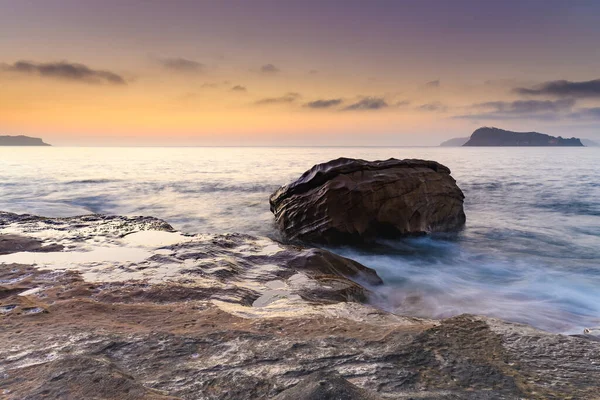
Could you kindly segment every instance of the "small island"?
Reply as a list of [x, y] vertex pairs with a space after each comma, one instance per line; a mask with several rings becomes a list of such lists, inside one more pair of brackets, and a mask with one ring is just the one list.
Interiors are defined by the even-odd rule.
[[471, 137], [459, 137], [457, 138], [452, 138], [443, 142], [438, 146], [442, 147], [460, 147], [464, 145], [470, 138]]
[[580, 139], [574, 137], [567, 139], [536, 132], [515, 132], [492, 127], [483, 127], [474, 131], [469, 140], [462, 146], [554, 146], [584, 147]]
[[52, 146], [46, 143], [40, 138], [28, 137], [29, 136], [20, 135], [18, 136], [0, 136], [0, 146]]

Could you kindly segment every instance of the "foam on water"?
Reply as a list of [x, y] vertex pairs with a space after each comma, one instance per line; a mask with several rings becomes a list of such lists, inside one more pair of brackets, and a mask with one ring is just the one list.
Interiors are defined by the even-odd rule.
[[[447, 165], [466, 195], [467, 227], [460, 234], [391, 241], [369, 251], [342, 248], [334, 250], [377, 270], [387, 284], [377, 290], [373, 301], [380, 307], [418, 316], [433, 317], [448, 316], [466, 312], [489, 315], [530, 324], [551, 331], [580, 333], [584, 327], [600, 326], [600, 148], [126, 148], [0, 148], [0, 210], [54, 216], [100, 213], [131, 215], [149, 215], [164, 219], [183, 232], [194, 233], [238, 232], [277, 238], [278, 234], [269, 210], [268, 197], [277, 187], [294, 179], [314, 164], [342, 156], [367, 159], [408, 158], [432, 159]], [[155, 246], [168, 245], [173, 240], [184, 240], [185, 236], [162, 232], [151, 238], [145, 233], [128, 235], [122, 238], [143, 253], [145, 242]], [[111, 255], [105, 255], [107, 244], [89, 242], [96, 259], [122, 260], [136, 255], [119, 253], [117, 242], [109, 244]], [[39, 254], [26, 256], [38, 261], [44, 256]], [[277, 246], [263, 250], [269, 253], [278, 251]], [[275, 308], [280, 301], [274, 301], [266, 306]]]
[[125, 236], [124, 239], [126, 243], [141, 246], [150, 247], [155, 248], [153, 247], [167, 246], [192, 240], [192, 237], [187, 237], [178, 232], [170, 232], [150, 230], [135, 232]]
[[66, 269], [78, 269], [79, 264], [90, 264], [109, 263], [141, 262], [153, 254], [146, 250], [139, 248], [110, 246], [112, 247], [99, 247], [93, 248], [89, 251], [69, 251], [47, 252], [19, 252], [0, 256], [0, 263], [4, 263], [8, 264], [13, 263], [37, 265], [42, 265], [47, 268]]

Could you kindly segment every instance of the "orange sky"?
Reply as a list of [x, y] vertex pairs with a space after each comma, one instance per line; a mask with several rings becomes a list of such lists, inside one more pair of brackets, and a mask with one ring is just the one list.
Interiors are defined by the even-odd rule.
[[[536, 130], [556, 135], [600, 138], [600, 83], [596, 86], [600, 52], [589, 50], [597, 45], [600, 30], [589, 15], [600, 10], [595, 2], [554, 2], [507, 2], [501, 6], [461, 0], [450, 6], [444, 1], [369, 2], [348, 1], [342, 9], [336, 1], [278, 2], [273, 1], [173, 2], [149, 1], [0, 1], [0, 134], [28, 134], [61, 145], [433, 145], [453, 136], [467, 136], [481, 124], [519, 130]], [[559, 80], [568, 80], [562, 87], [552, 83]]]

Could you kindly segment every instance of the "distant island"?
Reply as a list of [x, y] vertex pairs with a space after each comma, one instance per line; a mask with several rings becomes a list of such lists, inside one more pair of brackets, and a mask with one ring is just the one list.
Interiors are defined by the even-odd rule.
[[566, 139], [561, 137], [556, 137], [541, 133], [535, 132], [515, 132], [492, 127], [483, 127], [474, 131], [469, 140], [462, 146], [573, 146], [584, 147], [579, 138], [575, 138]]
[[600, 145], [600, 143], [597, 142], [589, 139], [586, 139], [582, 138], [581, 141], [584, 146], [589, 147], [599, 147]]
[[442, 147], [460, 147], [464, 145], [470, 138], [471, 137], [461, 137], [457, 138], [454, 138], [447, 140], [443, 142], [438, 146]]
[[0, 146], [52, 146], [44, 142], [41, 138], [37, 138], [20, 135], [18, 136], [0, 136]]
[[575, 138], [575, 137], [566, 139], [560, 136], [556, 137], [538, 132], [515, 132], [492, 127], [483, 127], [474, 131], [470, 137], [466, 138], [463, 137], [450, 139], [440, 144], [441, 147], [478, 146], [560, 146], [575, 147], [594, 146], [598, 144], [590, 140]]

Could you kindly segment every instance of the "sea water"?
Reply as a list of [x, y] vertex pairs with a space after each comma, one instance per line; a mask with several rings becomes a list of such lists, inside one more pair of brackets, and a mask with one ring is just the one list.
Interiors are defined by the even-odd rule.
[[252, 148], [0, 148], [0, 210], [54, 217], [98, 213], [154, 216], [164, 219], [181, 231], [193, 233], [237, 232], [279, 238], [268, 203], [269, 195], [282, 184], [286, 184], [317, 163], [340, 157], [352, 157], [370, 160], [394, 158], [418, 158], [435, 160], [449, 167], [465, 195], [466, 228], [458, 233], [385, 241], [368, 249], [344, 247], [330, 249], [376, 269], [386, 284], [374, 289], [373, 304], [401, 314], [437, 318], [466, 313], [481, 314], [529, 324], [553, 332], [580, 333], [585, 327], [600, 326], [600, 148], [343, 148], [284, 148], [274, 147]]

